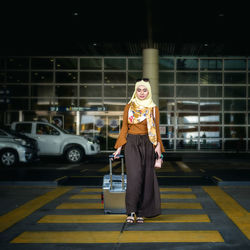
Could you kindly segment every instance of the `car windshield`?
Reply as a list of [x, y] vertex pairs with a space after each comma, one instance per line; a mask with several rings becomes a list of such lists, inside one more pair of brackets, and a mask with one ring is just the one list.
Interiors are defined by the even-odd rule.
[[62, 132], [66, 134], [70, 134], [68, 131], [60, 127], [55, 124], [53, 124], [54, 126]]
[[1, 130], [3, 131], [10, 135], [14, 136], [18, 138], [26, 139], [29, 138], [29, 137], [19, 133], [9, 128], [5, 128]]

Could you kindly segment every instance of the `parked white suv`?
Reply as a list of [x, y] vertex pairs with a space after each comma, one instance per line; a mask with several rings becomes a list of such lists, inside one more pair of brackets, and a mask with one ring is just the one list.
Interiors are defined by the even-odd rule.
[[27, 137], [27, 136], [19, 134], [6, 128], [4, 129], [0, 129], [0, 165], [7, 167], [12, 167], [16, 166], [19, 162], [25, 163], [30, 162], [37, 159], [37, 142], [33, 139]]
[[66, 131], [50, 123], [39, 121], [27, 121], [23, 122], [15, 122], [11, 124], [11, 128], [16, 131], [23, 134], [27, 135], [32, 138], [37, 140], [38, 143], [39, 155], [56, 156], [64, 155], [68, 161], [72, 163], [76, 163], [81, 161], [84, 155], [94, 155], [100, 152], [100, 146], [98, 142], [94, 140], [89, 139], [87, 140], [84, 136], [73, 135]]

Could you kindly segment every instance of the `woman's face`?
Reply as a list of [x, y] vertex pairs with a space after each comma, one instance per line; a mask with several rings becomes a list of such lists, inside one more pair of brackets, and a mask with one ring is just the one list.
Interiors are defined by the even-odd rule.
[[136, 88], [136, 92], [137, 98], [139, 98], [141, 100], [142, 100], [146, 99], [149, 93], [148, 89], [144, 86], [142, 85], [140, 86], [138, 86], [137, 90]]

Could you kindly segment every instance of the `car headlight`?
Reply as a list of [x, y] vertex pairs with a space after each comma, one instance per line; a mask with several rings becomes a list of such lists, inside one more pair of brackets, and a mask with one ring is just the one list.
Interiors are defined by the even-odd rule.
[[83, 137], [90, 143], [93, 143], [94, 142], [93, 138], [86, 136]]
[[93, 144], [93, 141], [88, 139], [87, 139], [89, 144]]
[[91, 144], [95, 143], [99, 144], [99, 142], [96, 138], [84, 135], [84, 138]]
[[27, 146], [27, 142], [26, 141], [22, 139], [16, 138], [15, 141], [16, 141], [22, 145], [23, 146]]

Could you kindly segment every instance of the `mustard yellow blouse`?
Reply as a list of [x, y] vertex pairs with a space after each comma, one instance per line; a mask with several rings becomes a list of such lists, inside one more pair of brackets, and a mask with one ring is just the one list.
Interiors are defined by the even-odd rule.
[[[118, 138], [117, 139], [115, 146], [115, 149], [119, 148], [121, 146], [125, 145], [127, 141], [126, 136], [127, 138], [127, 134], [139, 134], [144, 135], [148, 133], [147, 125], [147, 121], [146, 119], [141, 122], [142, 123], [134, 124], [128, 124], [128, 112], [130, 105], [131, 104], [127, 104], [124, 109], [123, 118], [123, 124]], [[159, 111], [158, 107], [155, 107], [155, 120], [157, 137], [157, 141], [160, 143], [161, 147], [161, 152], [165, 152], [164, 145], [163, 147], [162, 141], [160, 136], [159, 123]]]

